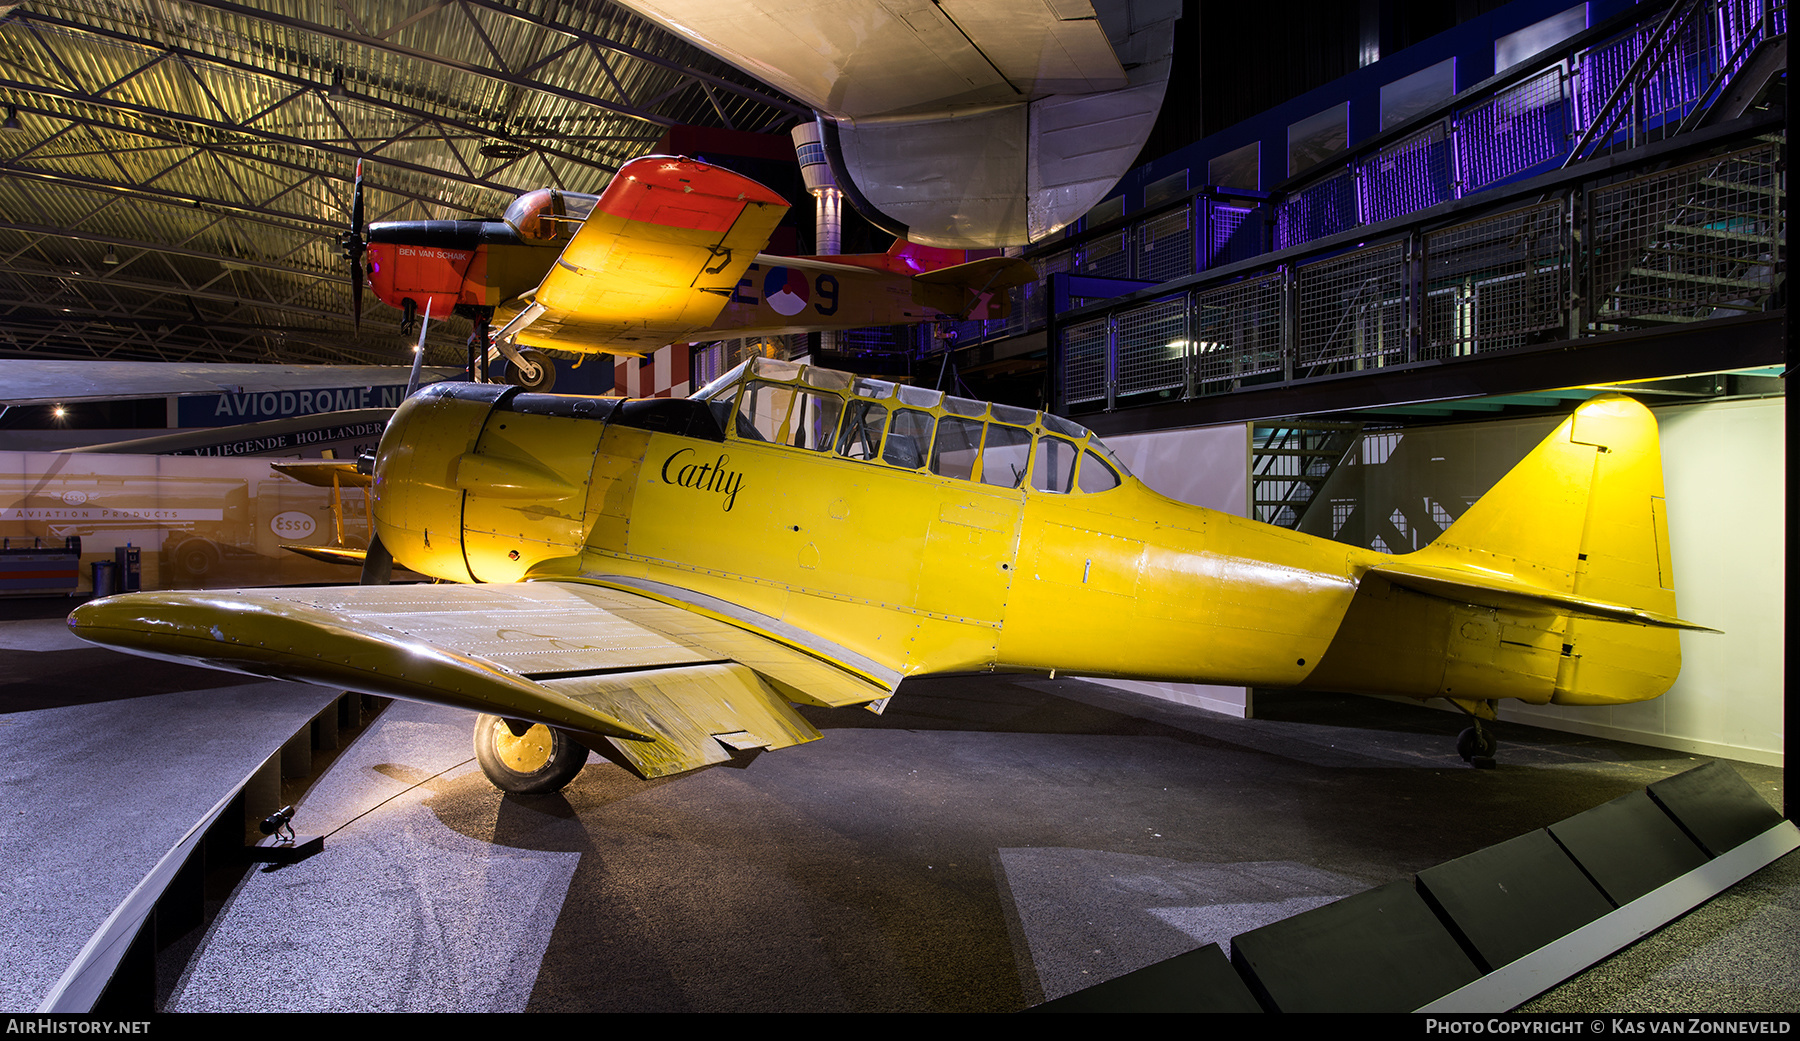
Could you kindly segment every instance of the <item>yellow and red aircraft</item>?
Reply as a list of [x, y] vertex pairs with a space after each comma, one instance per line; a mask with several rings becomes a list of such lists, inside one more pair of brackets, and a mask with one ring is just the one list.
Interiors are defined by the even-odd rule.
[[726, 169], [686, 158], [651, 156], [624, 165], [599, 196], [542, 189], [518, 197], [499, 221], [413, 221], [376, 223], [362, 236], [362, 171], [358, 166], [351, 232], [344, 237], [360, 314], [364, 280], [380, 300], [405, 311], [445, 317], [453, 312], [475, 320], [485, 340], [490, 323], [501, 323], [492, 345], [512, 363], [508, 378], [533, 390], [550, 390], [555, 370], [537, 350], [643, 355], [672, 342], [907, 324], [945, 317], [1002, 318], [1009, 308], [1007, 289], [1036, 279], [1034, 266], [1016, 258], [985, 256], [970, 262], [965, 251], [914, 245], [901, 239], [883, 254], [778, 258], [759, 253], [789, 207], [787, 202], [759, 183]]
[[1681, 667], [1676, 618], [1656, 424], [1644, 407], [1617, 395], [1588, 401], [1432, 545], [1407, 555], [1386, 555], [1179, 503], [1145, 488], [1090, 431], [1059, 417], [786, 362], [755, 358], [686, 399], [629, 400], [537, 394], [499, 385], [436, 383], [400, 407], [372, 464], [377, 539], [413, 571], [462, 584], [146, 593], [97, 599], [69, 616], [77, 636], [140, 654], [477, 710], [476, 747], [486, 775], [508, 792], [553, 791], [570, 781], [592, 749], [650, 778], [820, 737], [793, 705], [883, 707], [909, 676], [976, 671], [1076, 674], [1450, 698], [1475, 718], [1464, 757], [1492, 756], [1481, 722], [1499, 699], [1596, 706], [1656, 698]]

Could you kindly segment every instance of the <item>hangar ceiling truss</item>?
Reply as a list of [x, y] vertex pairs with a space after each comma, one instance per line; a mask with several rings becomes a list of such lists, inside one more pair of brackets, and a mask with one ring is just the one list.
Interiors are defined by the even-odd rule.
[[[38, 0], [12, 5], [0, 2], [0, 356], [190, 361], [393, 362], [406, 353], [393, 316], [376, 307], [353, 329], [348, 269], [337, 240], [347, 228], [355, 160], [365, 159], [368, 220], [491, 218], [519, 192], [547, 185], [597, 192], [623, 162], [649, 151], [669, 127], [683, 124], [772, 132], [811, 112], [605, 0]], [[453, 319], [431, 333], [433, 361], [460, 359], [468, 323]]]

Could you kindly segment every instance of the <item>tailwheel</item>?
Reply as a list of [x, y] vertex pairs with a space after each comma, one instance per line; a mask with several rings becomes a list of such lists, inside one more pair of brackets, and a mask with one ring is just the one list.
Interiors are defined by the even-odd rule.
[[1497, 716], [1494, 702], [1450, 698], [1451, 703], [1469, 716], [1473, 725], [1460, 732], [1457, 743], [1458, 755], [1477, 769], [1493, 769], [1496, 765], [1497, 740], [1486, 724], [1494, 721]]
[[527, 391], [548, 392], [554, 386], [556, 375], [555, 368], [548, 356], [533, 348], [523, 348], [518, 351], [519, 358], [507, 367], [506, 381]]
[[[1465, 728], [1460, 734], [1457, 743], [1458, 754], [1465, 760], [1480, 768], [1491, 768], [1495, 765], [1494, 754], [1497, 749], [1497, 742], [1491, 734], [1478, 727]], [[1485, 760], [1484, 764], [1477, 760]]]
[[567, 785], [585, 765], [589, 750], [563, 731], [540, 724], [526, 724], [483, 713], [477, 720], [473, 734], [476, 757], [484, 773], [497, 788], [513, 794], [546, 794], [558, 791]]

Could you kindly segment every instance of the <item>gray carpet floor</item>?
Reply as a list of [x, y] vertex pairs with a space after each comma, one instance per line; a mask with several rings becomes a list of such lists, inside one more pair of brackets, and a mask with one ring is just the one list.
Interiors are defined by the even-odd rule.
[[[1705, 761], [1685, 754], [1502, 724], [1500, 768], [1472, 771], [1452, 751], [1459, 717], [1419, 707], [1353, 697], [1260, 695], [1257, 720], [1235, 720], [1074, 680], [967, 676], [911, 683], [881, 718], [860, 710], [807, 710], [826, 737], [810, 744], [661, 781], [643, 781], [598, 758], [559, 796], [502, 798], [472, 763], [469, 713], [396, 702], [349, 746], [298, 806], [297, 829], [327, 835], [325, 852], [301, 864], [246, 873], [164, 988], [166, 1010], [777, 1011], [1014, 1011], [1544, 826]], [[55, 622], [0, 621], [0, 749], [0, 958], [0, 1010], [30, 1010], [87, 937], [175, 836], [331, 696], [331, 692], [139, 661], [73, 643]], [[1544, 1011], [1800, 1011], [1800, 866], [1791, 855], [1659, 933], [1534, 1001]], [[1758, 791], [1780, 806], [1780, 770], [1733, 763]]]

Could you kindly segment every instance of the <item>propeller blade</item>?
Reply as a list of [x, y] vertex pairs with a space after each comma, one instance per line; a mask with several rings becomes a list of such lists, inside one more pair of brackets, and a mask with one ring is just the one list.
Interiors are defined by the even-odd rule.
[[425, 354], [425, 341], [431, 315], [431, 298], [428, 296], [423, 320], [420, 329], [405, 397], [410, 398], [418, 388], [423, 358]]
[[390, 583], [393, 563], [391, 552], [384, 546], [377, 535], [372, 534], [364, 558], [359, 585], [385, 585]]
[[361, 238], [365, 230], [364, 225], [364, 175], [363, 162], [359, 159], [356, 165], [354, 175], [351, 222], [352, 230]]
[[362, 260], [367, 248], [363, 170], [363, 161], [358, 159], [354, 176], [350, 228], [340, 239], [344, 254], [350, 263], [350, 275], [353, 288], [353, 326], [359, 333], [366, 274]]

